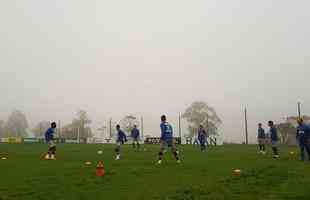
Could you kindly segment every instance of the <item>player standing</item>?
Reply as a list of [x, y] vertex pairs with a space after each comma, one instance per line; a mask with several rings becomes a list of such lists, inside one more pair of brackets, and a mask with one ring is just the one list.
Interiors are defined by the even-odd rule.
[[134, 126], [131, 132], [131, 136], [133, 139], [133, 143], [132, 143], [134, 150], [136, 147], [137, 144], [137, 148], [139, 151], [140, 147], [140, 142], [139, 144], [140, 136], [140, 132], [138, 128], [137, 129], [137, 125], [134, 125]]
[[266, 136], [265, 131], [262, 127], [262, 125], [260, 122], [258, 125], [258, 136], [257, 136], [259, 147], [259, 153], [265, 154], [265, 150]]
[[119, 160], [120, 158], [120, 149], [121, 145], [125, 143], [126, 141], [127, 143], [127, 138], [125, 133], [121, 130], [120, 125], [117, 125], [116, 128], [117, 132], [117, 136], [116, 143], [117, 146], [115, 150], [116, 154], [116, 156], [115, 160]]
[[310, 160], [310, 147], [308, 141], [309, 143], [310, 133], [310, 129], [304, 122], [302, 118], [300, 118], [297, 120], [298, 124], [296, 135], [296, 138], [298, 142], [300, 148], [301, 160], [304, 161], [305, 159], [305, 148], [308, 156], [308, 158], [309, 162]]
[[45, 157], [45, 159], [50, 160], [55, 160], [56, 158], [56, 146], [54, 140], [54, 134], [57, 126], [55, 122], [52, 122], [51, 125], [51, 127], [47, 129], [46, 133], [45, 134], [45, 138], [46, 142], [48, 145], [48, 151]]
[[207, 134], [203, 126], [201, 125], [200, 124], [198, 131], [198, 138], [200, 145], [201, 151], [206, 151], [207, 147], [206, 146]]
[[175, 158], [178, 163], [180, 163], [178, 152], [173, 140], [173, 130], [172, 126], [168, 123], [165, 115], [162, 115], [161, 118], [161, 122], [160, 126], [161, 130], [160, 147], [159, 157], [158, 164], [161, 164], [164, 153], [165, 148], [166, 146], [170, 147]]
[[273, 153], [273, 158], [279, 158], [279, 149], [278, 151], [279, 140], [277, 128], [275, 126], [273, 121], [269, 121], [268, 124], [270, 128], [270, 134], [271, 142]]

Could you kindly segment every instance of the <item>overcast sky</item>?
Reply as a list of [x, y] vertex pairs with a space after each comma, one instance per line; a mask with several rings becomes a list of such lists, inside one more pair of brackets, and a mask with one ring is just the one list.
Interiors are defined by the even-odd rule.
[[243, 136], [243, 110], [246, 105], [249, 111], [251, 141], [255, 141], [256, 127], [257, 122], [270, 120], [281, 121], [286, 115], [296, 115], [296, 101], [303, 102], [303, 113], [310, 114], [310, 56], [310, 25], [309, 0], [167, 0], [127, 0], [55, 0], [51, 1], [33, 0], [1, 0], [0, 8], [0, 119], [6, 119], [13, 109], [19, 109], [25, 112], [32, 126], [41, 120], [62, 120], [64, 124], [70, 121], [78, 109], [86, 109], [94, 122], [94, 127], [112, 117], [116, 120], [129, 113], [145, 117], [145, 132], [159, 135], [159, 116], [165, 112], [177, 128], [176, 120], [179, 113], [196, 100], [205, 101], [215, 108], [223, 121], [221, 132], [226, 141], [241, 141]]

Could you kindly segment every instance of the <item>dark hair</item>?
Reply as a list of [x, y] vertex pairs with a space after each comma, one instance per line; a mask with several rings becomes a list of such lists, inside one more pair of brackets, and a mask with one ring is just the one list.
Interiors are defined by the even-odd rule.
[[52, 128], [56, 128], [57, 127], [56, 122], [52, 122], [51, 125]]
[[120, 129], [120, 125], [118, 123], [116, 126], [117, 129]]
[[161, 121], [166, 121], [166, 116], [164, 115], [161, 116]]
[[262, 123], [257, 124], [260, 126], [262, 126]]
[[274, 125], [274, 122], [272, 121], [268, 121], [268, 124], [273, 125]]

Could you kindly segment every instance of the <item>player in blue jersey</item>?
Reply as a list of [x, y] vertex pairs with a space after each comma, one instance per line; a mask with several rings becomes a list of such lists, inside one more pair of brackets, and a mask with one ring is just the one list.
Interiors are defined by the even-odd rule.
[[54, 141], [54, 137], [55, 131], [57, 126], [55, 122], [52, 122], [51, 125], [51, 127], [47, 129], [46, 133], [45, 134], [45, 140], [48, 145], [48, 151], [45, 157], [45, 159], [50, 160], [55, 160], [56, 158], [56, 146]]
[[207, 147], [206, 145], [207, 143], [207, 133], [202, 125], [200, 125], [198, 131], [198, 138], [200, 145], [201, 151], [206, 151]]
[[270, 136], [271, 142], [273, 153], [273, 157], [275, 158], [279, 158], [279, 149], [278, 151], [279, 140], [277, 128], [275, 126], [273, 121], [269, 121], [268, 124], [268, 125], [270, 128]]
[[117, 146], [115, 150], [116, 154], [116, 156], [115, 160], [119, 160], [120, 158], [120, 149], [121, 145], [125, 143], [126, 141], [127, 143], [127, 138], [125, 133], [121, 130], [120, 125], [117, 125], [116, 127], [117, 133], [116, 144]]
[[140, 136], [140, 132], [138, 128], [137, 129], [137, 125], [134, 125], [133, 129], [131, 131], [131, 136], [133, 140], [133, 144], [132, 142], [133, 148], [136, 148], [136, 145], [138, 150], [140, 149], [140, 142], [139, 144]]
[[174, 156], [178, 163], [180, 163], [179, 154], [177, 149], [174, 143], [173, 138], [173, 130], [172, 126], [168, 123], [165, 115], [162, 115], [161, 118], [161, 122], [160, 126], [161, 130], [160, 144], [160, 148], [158, 164], [161, 164], [162, 162], [163, 157], [165, 149], [166, 146], [170, 147]]
[[259, 152], [257, 153], [265, 154], [265, 150], [266, 136], [265, 130], [262, 128], [262, 124], [260, 122], [258, 125], [258, 133], [257, 137], [259, 146]]
[[304, 161], [305, 159], [305, 148], [308, 156], [308, 158], [309, 162], [310, 160], [310, 148], [309, 144], [310, 132], [310, 127], [305, 124], [302, 118], [299, 118], [297, 122], [298, 122], [298, 125], [296, 134], [296, 138], [298, 142], [300, 149], [301, 160]]

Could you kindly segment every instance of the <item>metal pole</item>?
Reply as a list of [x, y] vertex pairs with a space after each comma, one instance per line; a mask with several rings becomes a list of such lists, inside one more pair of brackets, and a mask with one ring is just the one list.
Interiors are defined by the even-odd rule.
[[110, 140], [112, 137], [112, 119], [110, 119], [109, 124], [109, 128]]
[[58, 124], [58, 137], [61, 138], [61, 123], [59, 119]]
[[77, 135], [78, 139], [77, 137], [77, 142], [79, 145], [80, 141], [80, 128], [78, 126], [77, 131], [78, 137]]
[[298, 117], [301, 118], [301, 104], [302, 103], [298, 102]]
[[247, 110], [245, 107], [245, 128], [246, 140], [246, 144], [248, 144], [248, 125], [247, 114]]
[[144, 132], [144, 126], [143, 121], [143, 117], [141, 117], [141, 138], [143, 138]]
[[207, 128], [206, 126], [207, 129], [207, 133], [209, 130], [209, 114], [207, 112]]
[[179, 115], [179, 133], [180, 141], [182, 139], [182, 135], [181, 124], [181, 112]]

